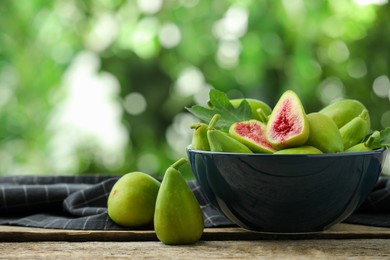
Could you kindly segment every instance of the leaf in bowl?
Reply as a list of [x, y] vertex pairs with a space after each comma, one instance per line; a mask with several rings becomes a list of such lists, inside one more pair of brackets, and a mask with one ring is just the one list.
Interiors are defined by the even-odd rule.
[[231, 104], [229, 99], [225, 93], [221, 91], [215, 89], [211, 89], [209, 93], [209, 107], [207, 108], [199, 105], [195, 105], [191, 107], [186, 109], [195, 116], [206, 123], [209, 123], [212, 117], [216, 114], [220, 114], [220, 119], [217, 123], [216, 127], [222, 130], [227, 131], [233, 123], [248, 120], [250, 119], [252, 114], [250, 104], [245, 100], [236, 108]]

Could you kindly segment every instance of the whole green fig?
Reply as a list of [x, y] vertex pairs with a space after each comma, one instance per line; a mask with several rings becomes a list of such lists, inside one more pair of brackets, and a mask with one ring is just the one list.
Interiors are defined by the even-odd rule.
[[109, 218], [119, 225], [127, 227], [135, 227], [149, 225], [153, 223], [153, 219], [157, 195], [160, 187], [160, 182], [151, 176], [145, 173], [136, 171], [137, 172], [131, 172], [124, 175], [115, 183], [110, 192], [107, 203], [107, 207]]
[[288, 148], [276, 151], [274, 154], [322, 154], [322, 151], [312, 146], [305, 145], [303, 146]]
[[192, 140], [191, 144], [193, 149], [199, 150], [208, 151], [210, 150], [210, 146], [208, 141], [207, 136], [208, 125], [204, 123], [197, 123], [190, 126], [194, 129], [193, 137], [192, 135]]
[[310, 130], [310, 134], [306, 144], [312, 146], [316, 147], [324, 153], [335, 153], [344, 151], [343, 139], [342, 138], [338, 128], [334, 121], [327, 116], [321, 113], [315, 112], [316, 113], [311, 113], [307, 115]]
[[171, 245], [184, 244], [191, 244], [196, 242], [202, 237], [204, 226], [203, 214], [199, 204], [194, 194], [189, 187], [179, 170], [180, 166], [186, 163], [188, 164], [188, 160], [182, 157], [167, 169], [163, 178], [160, 189], [158, 193], [154, 218], [154, 229], [159, 240], [165, 244]]
[[[366, 109], [366, 108], [360, 101], [352, 99], [344, 99], [332, 103], [320, 110], [319, 112], [331, 118], [336, 124], [338, 128], [340, 128], [359, 115], [362, 111]], [[370, 118], [369, 115], [366, 119], [367, 126], [370, 130]]]
[[368, 112], [365, 108], [359, 115], [354, 118], [349, 122], [342, 127], [340, 129], [340, 134], [341, 134], [344, 146], [344, 149], [348, 149], [353, 146], [361, 142], [362, 142], [365, 137], [369, 132], [369, 129], [367, 123], [367, 118], [369, 117]]

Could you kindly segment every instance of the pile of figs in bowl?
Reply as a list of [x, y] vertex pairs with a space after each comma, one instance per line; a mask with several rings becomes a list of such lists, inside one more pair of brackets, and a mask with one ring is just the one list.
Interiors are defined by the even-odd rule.
[[188, 146], [187, 153], [195, 178], [207, 200], [231, 221], [243, 228], [254, 231], [276, 233], [296, 233], [319, 232], [326, 230], [349, 217], [365, 201], [377, 182], [382, 170], [389, 144], [390, 129], [376, 130], [371, 129], [369, 113], [363, 104], [357, 100], [345, 99], [334, 102], [316, 112], [306, 112], [297, 94], [290, 90], [284, 92], [273, 108], [260, 100], [250, 99], [229, 100], [225, 93], [211, 89], [208, 107], [197, 105], [187, 109], [202, 121], [191, 126], [194, 130], [192, 144]]

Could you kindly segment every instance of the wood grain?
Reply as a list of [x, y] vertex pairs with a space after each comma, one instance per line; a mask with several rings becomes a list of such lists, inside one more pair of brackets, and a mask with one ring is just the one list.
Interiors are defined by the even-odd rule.
[[330, 259], [379, 259], [377, 258], [389, 259], [390, 253], [389, 240], [383, 239], [358, 239], [348, 240], [331, 239], [327, 240], [281, 240], [249, 241], [200, 241], [194, 245], [176, 246], [169, 246], [165, 245], [160, 242], [146, 241], [142, 242], [104, 242], [100, 241], [90, 242], [35, 242], [13, 243], [0, 243], [1, 248], [0, 259], [105, 259], [220, 259]]
[[[241, 228], [209, 228], [205, 229], [201, 241], [220, 241], [239, 240], [243, 241], [258, 240], [292, 240], [315, 239], [386, 239], [390, 238], [390, 228], [377, 227], [347, 224], [341, 223], [326, 231], [316, 233], [296, 234], [273, 234], [248, 231]], [[0, 242], [22, 242], [45, 241], [123, 241], [158, 241], [154, 230], [114, 231], [90, 230], [70, 230], [34, 228], [13, 226], [0, 226]]]

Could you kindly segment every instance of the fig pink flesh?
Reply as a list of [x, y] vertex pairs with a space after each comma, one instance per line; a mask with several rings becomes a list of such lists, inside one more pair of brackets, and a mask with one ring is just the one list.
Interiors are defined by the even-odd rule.
[[281, 143], [282, 143], [291, 136], [301, 132], [302, 130], [302, 125], [299, 119], [299, 116], [296, 115], [292, 109], [293, 106], [290, 99], [285, 99], [281, 107], [281, 111], [279, 112], [279, 116], [275, 121], [272, 127], [273, 127], [273, 133], [274, 133], [272, 137], [274, 139], [279, 139]]
[[273, 147], [267, 141], [264, 135], [264, 133], [265, 129], [259, 125], [255, 123], [251, 122], [251, 123], [240, 122], [236, 124], [235, 130], [238, 134], [247, 138], [255, 142], [256, 143], [273, 150]]

